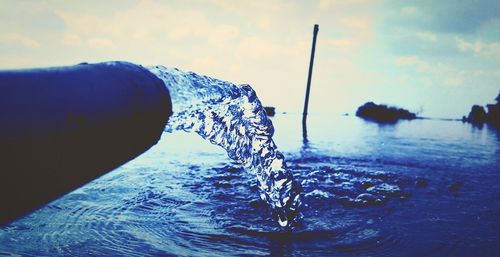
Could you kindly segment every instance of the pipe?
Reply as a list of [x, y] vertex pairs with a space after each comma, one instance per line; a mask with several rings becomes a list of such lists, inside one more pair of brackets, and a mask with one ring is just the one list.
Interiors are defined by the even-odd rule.
[[6, 224], [21, 216], [31, 212], [134, 158], [151, 147], [159, 140], [165, 125], [172, 112], [171, 102], [169, 93], [163, 82], [142, 66], [124, 62], [106, 62], [94, 64], [81, 64], [73, 66], [50, 68], [0, 71], [0, 225]]

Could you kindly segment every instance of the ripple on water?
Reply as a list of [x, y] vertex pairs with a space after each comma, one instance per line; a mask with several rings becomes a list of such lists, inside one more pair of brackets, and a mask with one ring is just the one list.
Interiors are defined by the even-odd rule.
[[[303, 220], [291, 230], [280, 229], [275, 223], [268, 205], [259, 199], [256, 178], [236, 165], [219, 164], [208, 167], [199, 166], [181, 167], [182, 171], [174, 174], [175, 182], [166, 187], [154, 180], [155, 176], [133, 178], [135, 182], [127, 181], [131, 188], [119, 188], [125, 181], [115, 181], [109, 186], [104, 183], [92, 184], [65, 197], [64, 201], [55, 202], [45, 209], [45, 215], [52, 217], [36, 227], [42, 237], [38, 247], [40, 255], [55, 253], [59, 255], [117, 255], [136, 256], [146, 252], [160, 255], [171, 254], [209, 256], [215, 252], [231, 256], [236, 252], [253, 256], [284, 255], [291, 249], [302, 249], [296, 255], [327, 255], [333, 252], [342, 255], [362, 255], [374, 252], [381, 253], [394, 251], [395, 248], [407, 245], [394, 227], [383, 225], [383, 213], [389, 211], [385, 205], [409, 195], [409, 187], [420, 188], [415, 180], [395, 173], [359, 168], [343, 167], [323, 162], [319, 164], [292, 159], [289, 166], [304, 188]], [[95, 192], [101, 192], [97, 200]]]
[[308, 167], [307, 163], [301, 162], [296, 168], [294, 160], [290, 160], [290, 169], [300, 171], [295, 175], [301, 181], [305, 194], [305, 198], [309, 198], [309, 206], [313, 202], [319, 199], [328, 200], [334, 200], [335, 203], [348, 207], [362, 207], [382, 205], [386, 204], [389, 200], [398, 198], [402, 199], [410, 194], [403, 189], [412, 180], [390, 172], [364, 170], [348, 169], [339, 168], [334, 165], [317, 167], [313, 164]]

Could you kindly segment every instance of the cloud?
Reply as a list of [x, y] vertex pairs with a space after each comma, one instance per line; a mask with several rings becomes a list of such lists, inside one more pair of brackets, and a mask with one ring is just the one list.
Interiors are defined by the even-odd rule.
[[355, 41], [349, 38], [340, 38], [336, 39], [334, 38], [332, 39], [328, 39], [324, 40], [325, 44], [327, 45], [331, 45], [335, 47], [342, 48], [350, 48], [354, 46], [356, 44]]
[[107, 38], [93, 37], [89, 37], [85, 40], [80, 37], [80, 36], [75, 34], [69, 33], [64, 36], [62, 40], [62, 43], [67, 46], [72, 47], [86, 47], [90, 49], [116, 49], [117, 46], [114, 44], [112, 40]]
[[345, 17], [340, 20], [342, 24], [346, 26], [349, 29], [357, 31], [366, 31], [370, 29], [371, 28], [371, 24], [369, 22], [366, 18], [367, 17]]
[[498, 87], [498, 83], [495, 82], [495, 76], [500, 76], [499, 72], [493, 67], [486, 67], [482, 65], [478, 66], [462, 66], [456, 63], [449, 63], [442, 60], [440, 61], [428, 61], [418, 56], [400, 56], [394, 59], [394, 64], [415, 81], [419, 81], [419, 85], [427, 84], [427, 87], [433, 87], [437, 92], [441, 88], [448, 88], [452, 87], [457, 88], [474, 88], [474, 90], [481, 90]]
[[28, 36], [21, 35], [16, 33], [6, 33], [8, 34], [4, 34], [0, 35], [0, 42], [8, 42], [21, 44], [22, 46], [30, 48], [36, 48], [40, 46], [40, 44], [32, 38]]
[[430, 65], [417, 56], [400, 56], [394, 60], [394, 63], [399, 66], [413, 66], [415, 67], [417, 72], [429, 72], [430, 70]]
[[448, 86], [459, 86], [463, 84], [464, 82], [464, 80], [460, 77], [449, 77], [451, 78], [447, 78], [444, 80], [444, 84]]
[[67, 33], [63, 38], [63, 43], [64, 45], [73, 46], [81, 46], [82, 44], [82, 39], [78, 35], [70, 33]]
[[467, 0], [451, 1], [442, 1], [425, 0], [421, 1], [414, 1], [409, 6], [407, 1], [389, 1], [385, 3], [390, 8], [399, 8], [399, 11], [391, 16], [387, 22], [389, 22], [409, 27], [414, 27], [425, 30], [442, 33], [450, 33], [471, 34], [477, 31], [486, 24], [498, 19], [500, 16], [500, 1], [496, 0], [468, 1]]
[[418, 14], [419, 11], [417, 7], [415, 6], [406, 6], [401, 8], [401, 14], [406, 15], [413, 15]]
[[[9, 8], [0, 10], [0, 52], [4, 53], [0, 58], [4, 67], [63, 65], [86, 61], [91, 62], [121, 59], [143, 64], [161, 64], [197, 72], [237, 83], [251, 83], [263, 101], [270, 103], [283, 110], [294, 110], [301, 107], [311, 47], [312, 24], [320, 24], [313, 77], [312, 110], [335, 110], [350, 111], [363, 100], [396, 101], [417, 107], [431, 94], [446, 98], [449, 92], [472, 86], [497, 90], [500, 67], [498, 52], [500, 19], [494, 2], [486, 0], [478, 6], [471, 1], [404, 1], [336, 0], [302, 1], [271, 0], [267, 1], [198, 0], [182, 1], [130, 0], [117, 3], [110, 1], [62, 1], [9, 1]], [[460, 98], [455, 105], [468, 105], [470, 98]], [[442, 101], [436, 100], [434, 107], [439, 111]], [[288, 97], [278, 97], [285, 89]]]
[[217, 58], [210, 57], [206, 56], [208, 57], [199, 57], [194, 59], [193, 62], [193, 67], [205, 67], [209, 68], [210, 67], [218, 67], [216, 66], [220, 65], [220, 60], [216, 59]]
[[466, 62], [470, 62], [468, 58], [478, 57], [485, 58], [498, 58], [496, 47], [500, 42], [500, 34], [496, 32], [500, 30], [500, 2], [495, 0], [472, 1], [436, 1], [424, 0], [410, 2], [404, 1], [385, 1], [382, 12], [386, 13], [380, 16], [380, 23], [376, 26], [378, 35], [382, 36], [387, 44], [386, 51], [398, 56], [416, 55], [427, 61], [438, 60], [445, 62], [450, 61], [464, 66]]
[[257, 60], [267, 56], [277, 54], [276, 50], [282, 50], [276, 45], [270, 43], [266, 41], [259, 37], [250, 37], [241, 41], [238, 46], [236, 50], [236, 54], [241, 58], [249, 59], [253, 59]]
[[208, 32], [207, 37], [208, 41], [213, 45], [219, 48], [224, 48], [228, 47], [229, 44], [234, 44], [234, 42], [240, 35], [240, 30], [238, 27], [228, 24], [221, 24], [213, 26], [213, 29]]
[[376, 0], [319, 0], [318, 2], [318, 6], [321, 11], [328, 11], [334, 8], [336, 8], [340, 6], [349, 6], [362, 5], [366, 5], [376, 3], [380, 1]]
[[90, 48], [114, 48], [115, 46], [111, 40], [104, 38], [100, 38], [94, 37], [96, 38], [92, 38], [88, 39], [87, 43]]
[[319, 0], [319, 9], [322, 10], [328, 10], [332, 4], [332, 1], [328, 0]]
[[212, 3], [219, 7], [232, 12], [236, 12], [239, 14], [249, 15], [270, 14], [274, 14], [293, 11], [300, 10], [300, 6], [296, 3], [290, 1], [280, 0], [253, 1], [244, 1], [222, 0], [208, 0]]
[[434, 33], [426, 32], [418, 32], [417, 31], [416, 36], [422, 40], [432, 42], [436, 42], [438, 38], [438, 35]]
[[117, 44], [125, 45], [131, 41], [154, 45], [159, 42], [167, 40], [173, 42], [190, 42], [194, 40], [207, 41], [213, 46], [221, 48], [225, 47], [240, 34], [239, 28], [228, 23], [216, 24], [210, 21], [204, 13], [196, 10], [175, 9], [161, 2], [151, 1], [141, 1], [132, 8], [120, 11], [108, 16], [82, 15], [77, 12], [72, 12], [59, 10], [55, 11], [66, 24], [66, 34], [63, 39], [64, 44], [80, 45], [85, 44], [90, 47], [112, 47]]
[[479, 39], [474, 40], [470, 41], [460, 38], [456, 38], [457, 48], [462, 52], [472, 52], [474, 55], [479, 56], [491, 58], [500, 58], [500, 42], [484, 42], [483, 40]]

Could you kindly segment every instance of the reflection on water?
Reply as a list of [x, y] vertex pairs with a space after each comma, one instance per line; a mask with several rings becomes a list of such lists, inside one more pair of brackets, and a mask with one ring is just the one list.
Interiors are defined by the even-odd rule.
[[277, 115], [273, 120], [276, 132], [274, 139], [288, 160], [288, 167], [303, 187], [304, 195], [302, 210], [304, 218], [293, 231], [283, 232], [269, 214], [270, 210], [259, 198], [257, 179], [227, 157], [224, 151], [192, 134], [178, 132], [164, 135], [157, 146], [133, 161], [0, 230], [0, 254], [48, 255], [118, 255], [135, 256], [154, 255], [209, 256], [332, 256], [499, 256], [500, 206], [499, 168], [500, 164], [500, 141], [497, 134], [487, 128], [479, 129], [459, 122], [430, 120], [418, 120], [382, 127], [353, 117], [314, 115], [308, 117], [308, 145], [303, 144], [299, 115]]

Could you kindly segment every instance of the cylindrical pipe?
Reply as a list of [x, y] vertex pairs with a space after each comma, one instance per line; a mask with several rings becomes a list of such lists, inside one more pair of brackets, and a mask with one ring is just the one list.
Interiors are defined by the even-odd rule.
[[142, 66], [124, 62], [107, 62], [95, 64], [81, 64], [73, 66], [52, 68], [0, 71], [0, 226], [30, 212], [134, 158], [158, 142], [172, 109], [169, 93], [163, 82]]

